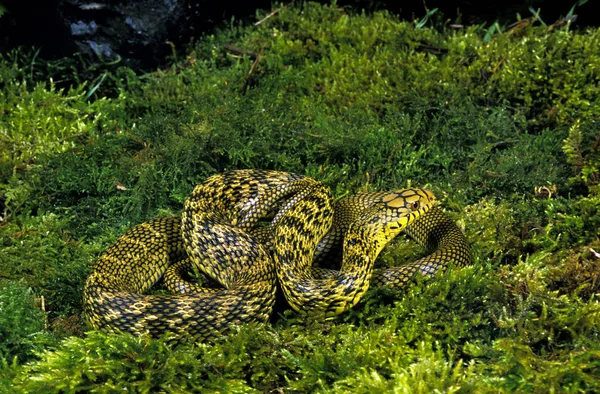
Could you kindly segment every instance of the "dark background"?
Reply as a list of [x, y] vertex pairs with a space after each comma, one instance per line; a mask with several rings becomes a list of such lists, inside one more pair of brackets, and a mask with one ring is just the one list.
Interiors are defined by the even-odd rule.
[[[103, 61], [122, 60], [124, 64], [137, 69], [155, 68], [172, 50], [172, 45], [181, 50], [190, 39], [229, 23], [241, 24], [255, 22], [255, 10], [259, 8], [269, 10], [272, 5], [271, 1], [262, 0], [241, 2], [228, 0], [217, 1], [195, 0], [27, 0], [0, 0], [6, 11], [0, 18], [0, 52], [6, 52], [18, 46], [39, 49], [39, 57], [48, 59], [66, 56], [78, 51], [92, 61], [96, 57]], [[406, 20], [421, 19], [430, 9], [439, 8], [436, 17], [442, 15], [444, 20], [465, 25], [480, 24], [490, 25], [497, 20], [503, 27], [516, 21], [518, 12], [523, 19], [532, 16], [530, 7], [540, 11], [540, 16], [545, 23], [550, 24], [567, 14], [577, 1], [549, 1], [539, 0], [517, 1], [446, 1], [442, 0], [378, 1], [348, 0], [338, 2], [337, 6], [369, 11], [386, 9]], [[575, 8], [578, 19], [571, 25], [577, 29], [600, 25], [593, 0]]]

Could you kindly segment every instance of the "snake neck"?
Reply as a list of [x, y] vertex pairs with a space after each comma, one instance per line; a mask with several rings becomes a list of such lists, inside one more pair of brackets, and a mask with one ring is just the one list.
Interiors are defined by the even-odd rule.
[[[302, 232], [283, 234], [278, 244], [286, 244], [291, 246], [284, 251], [276, 252], [278, 261], [283, 262], [294, 261], [294, 264], [277, 264], [278, 276], [283, 291], [292, 308], [301, 313], [314, 316], [333, 316], [341, 313], [353, 307], [368, 290], [373, 270], [374, 261], [387, 242], [385, 237], [381, 236], [382, 229], [378, 226], [369, 227], [358, 221], [349, 225], [347, 233], [343, 244], [344, 256], [341, 269], [334, 274], [325, 278], [313, 277], [313, 271], [305, 267], [310, 266], [314, 252], [314, 247], [308, 239], [302, 239]], [[302, 225], [294, 222], [295, 229]], [[283, 238], [287, 234], [291, 238]]]
[[[342, 219], [348, 224], [343, 239], [343, 258], [340, 270], [324, 277], [318, 275], [311, 269], [315, 247], [319, 248], [314, 240], [322, 238], [323, 232], [319, 236], [310, 230], [318, 228], [320, 232], [324, 227], [311, 225], [312, 221], [320, 215], [321, 208], [324, 204], [323, 199], [303, 200], [298, 206], [286, 213], [277, 227], [275, 242], [279, 247], [275, 249], [277, 275], [282, 289], [290, 305], [296, 310], [304, 314], [330, 316], [339, 314], [353, 307], [368, 290], [372, 275], [375, 260], [384, 247], [408, 225], [430, 209], [434, 201], [433, 195], [424, 189], [405, 189], [396, 192], [365, 194], [353, 199], [346, 209], [338, 213], [338, 219]], [[317, 221], [324, 222], [324, 216]], [[310, 193], [311, 199], [316, 196]]]

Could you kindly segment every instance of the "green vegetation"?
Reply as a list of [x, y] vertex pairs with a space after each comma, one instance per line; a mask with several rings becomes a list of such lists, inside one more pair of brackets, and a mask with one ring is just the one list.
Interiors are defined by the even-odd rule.
[[[600, 171], [600, 30], [574, 31], [569, 24], [552, 28], [535, 22], [504, 31], [476, 26], [457, 30], [440, 23], [436, 27], [401, 21], [389, 13], [359, 14], [336, 7], [309, 3], [284, 7], [257, 26], [226, 28], [214, 35], [201, 37], [186, 52], [186, 59], [173, 58], [171, 67], [141, 76], [119, 65], [90, 65], [78, 70], [79, 58], [42, 63], [34, 52], [16, 51], [0, 57], [0, 392], [172, 392], [441, 392], [600, 392]], [[360, 191], [419, 185], [430, 187], [464, 230], [473, 247], [474, 265], [431, 279], [420, 278], [401, 292], [373, 289], [353, 311], [326, 321], [306, 320], [283, 308], [269, 325], [242, 326], [214, 343], [171, 346], [164, 341], [91, 332], [81, 317], [81, 289], [95, 257], [129, 227], [152, 217], [177, 213], [194, 185], [209, 175], [237, 168], [271, 168], [306, 174], [325, 181], [339, 198]], [[402, 238], [384, 251], [380, 264], [400, 264], [421, 252]]]

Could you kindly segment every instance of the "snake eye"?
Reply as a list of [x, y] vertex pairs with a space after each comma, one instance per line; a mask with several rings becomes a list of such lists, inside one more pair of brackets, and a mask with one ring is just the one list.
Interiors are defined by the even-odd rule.
[[420, 207], [420, 202], [418, 201], [414, 201], [411, 205], [411, 209], [414, 211], [418, 210]]

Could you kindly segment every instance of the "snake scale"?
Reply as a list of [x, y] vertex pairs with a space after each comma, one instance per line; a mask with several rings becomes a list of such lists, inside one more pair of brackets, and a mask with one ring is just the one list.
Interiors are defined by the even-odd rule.
[[[362, 193], [334, 205], [330, 191], [324, 184], [309, 177], [284, 172], [261, 170], [239, 170], [212, 176], [197, 186], [185, 203], [181, 217], [159, 218], [138, 225], [125, 233], [98, 258], [84, 287], [84, 312], [92, 327], [109, 332], [147, 333], [155, 337], [171, 331], [178, 338], [201, 340], [219, 335], [233, 325], [267, 320], [272, 312], [278, 285], [292, 308], [303, 314], [318, 316], [333, 316], [348, 310], [360, 300], [371, 284], [379, 286], [402, 286], [419, 271], [428, 276], [444, 270], [450, 262], [459, 266], [470, 263], [470, 249], [462, 232], [435, 204], [434, 194], [424, 189], [404, 189], [392, 192]], [[402, 231], [435, 252], [410, 264], [383, 270], [373, 270], [375, 259], [386, 244]], [[194, 267], [207, 277], [214, 287], [202, 287], [183, 278], [181, 273]], [[143, 294], [159, 282], [176, 294]]]

